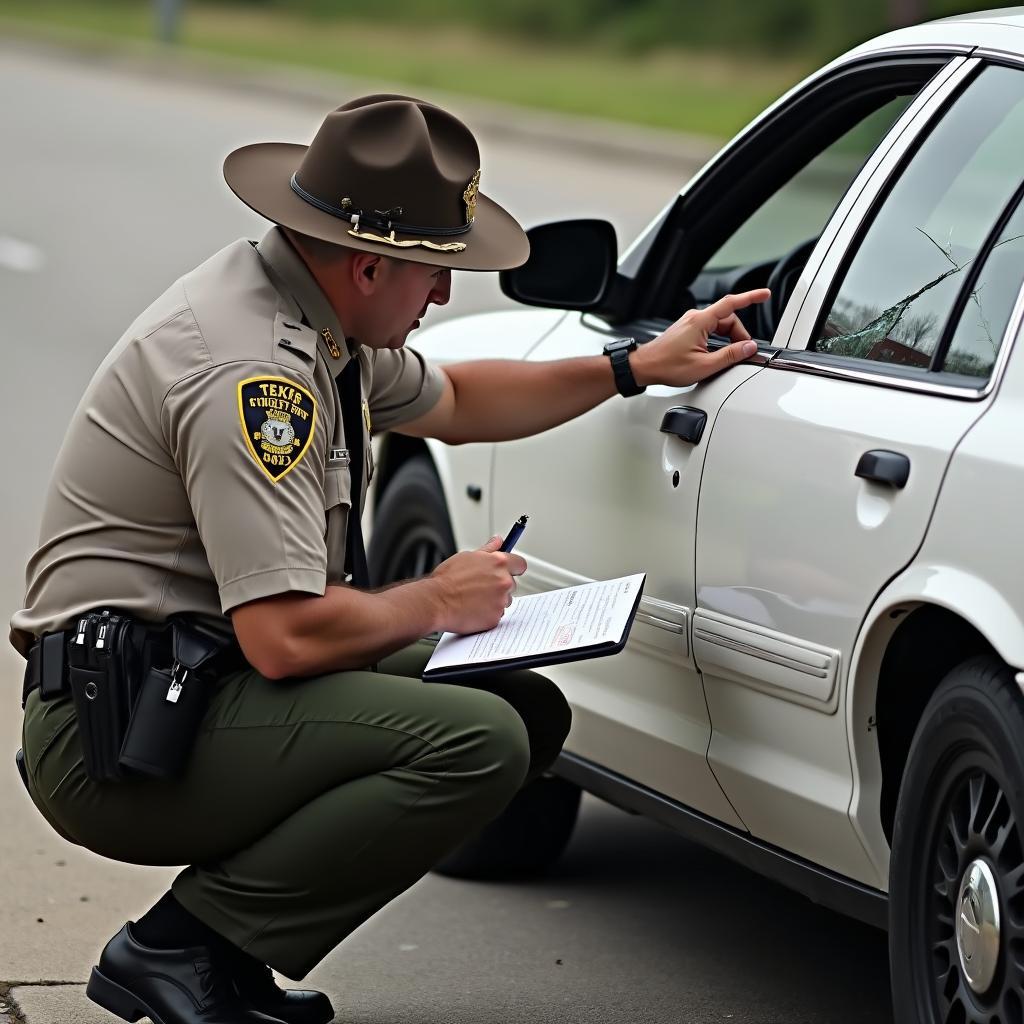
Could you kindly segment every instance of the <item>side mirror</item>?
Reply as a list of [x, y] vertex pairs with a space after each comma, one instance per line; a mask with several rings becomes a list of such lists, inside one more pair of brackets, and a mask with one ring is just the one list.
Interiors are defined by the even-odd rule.
[[503, 292], [512, 299], [528, 305], [585, 311], [597, 308], [607, 296], [615, 276], [617, 261], [617, 240], [614, 227], [607, 221], [595, 219], [580, 219], [536, 226], [527, 232], [531, 247], [530, 255], [524, 266], [500, 272], [499, 281]]

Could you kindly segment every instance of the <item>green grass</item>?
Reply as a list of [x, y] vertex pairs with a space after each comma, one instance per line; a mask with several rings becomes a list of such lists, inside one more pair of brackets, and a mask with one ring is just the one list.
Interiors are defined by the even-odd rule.
[[[595, 116], [722, 138], [731, 135], [808, 70], [794, 63], [774, 64], [746, 57], [666, 51], [635, 58], [591, 45], [578, 48], [535, 45], [499, 38], [468, 29], [410, 27], [310, 18], [286, 12], [187, 2], [181, 45], [186, 50], [409, 84], [584, 116]], [[151, 0], [0, 0], [0, 31], [70, 37], [79, 43], [104, 45], [152, 39], [155, 30]]]

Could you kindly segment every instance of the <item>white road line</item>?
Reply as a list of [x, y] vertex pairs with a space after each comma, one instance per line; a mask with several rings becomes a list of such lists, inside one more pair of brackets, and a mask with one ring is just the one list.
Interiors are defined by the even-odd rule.
[[30, 243], [5, 235], [0, 235], [0, 268], [26, 273], [39, 272], [45, 264], [45, 257], [41, 249]]

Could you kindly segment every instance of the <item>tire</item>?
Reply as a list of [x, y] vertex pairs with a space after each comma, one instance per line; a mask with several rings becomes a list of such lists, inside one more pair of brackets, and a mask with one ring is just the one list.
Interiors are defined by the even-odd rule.
[[542, 776], [523, 788], [513, 799], [507, 808], [475, 838], [462, 845], [434, 868], [435, 872], [452, 877], [475, 879], [505, 879], [539, 874], [556, 861], [568, 844], [577, 818], [581, 797], [580, 787], [554, 776]]
[[418, 454], [401, 465], [384, 492], [377, 510], [368, 558], [369, 574], [373, 587], [424, 576], [457, 551], [442, 486], [428, 456]]
[[[911, 745], [896, 811], [890, 877], [890, 958], [895, 1020], [901, 1024], [1018, 1024], [1024, 1021], [1024, 700], [1015, 680], [1015, 672], [988, 654], [962, 663], [942, 681], [926, 707]], [[998, 928], [991, 928], [995, 914], [983, 907], [988, 891], [998, 912]], [[969, 869], [978, 886], [967, 886]]]
[[[503, 813], [474, 838], [459, 847], [434, 869], [440, 873], [461, 878], [495, 878], [538, 873], [556, 860], [568, 843], [577, 817], [581, 795], [579, 787], [551, 775], [537, 779], [518, 793]], [[371, 582], [377, 586], [423, 576], [455, 552], [456, 546], [441, 483], [428, 456], [418, 455], [402, 464], [387, 487], [378, 506], [368, 560]]]

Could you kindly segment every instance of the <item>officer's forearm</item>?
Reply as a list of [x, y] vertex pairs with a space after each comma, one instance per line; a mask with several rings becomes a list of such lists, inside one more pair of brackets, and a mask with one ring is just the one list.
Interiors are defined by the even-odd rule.
[[346, 586], [329, 586], [322, 597], [291, 592], [236, 607], [231, 613], [235, 631], [247, 661], [263, 675], [272, 679], [307, 676], [365, 666], [442, 627], [443, 605], [438, 585], [430, 577], [371, 593]]
[[448, 432], [439, 439], [451, 443], [510, 440], [539, 433], [581, 415], [615, 394], [616, 390], [609, 360], [602, 355], [541, 362], [510, 361], [477, 361], [452, 364], [445, 367], [456, 395]]

